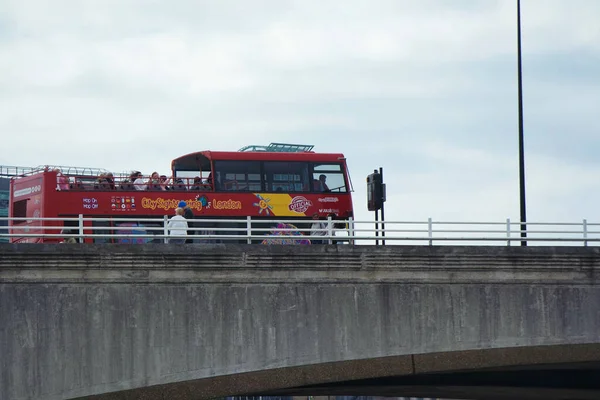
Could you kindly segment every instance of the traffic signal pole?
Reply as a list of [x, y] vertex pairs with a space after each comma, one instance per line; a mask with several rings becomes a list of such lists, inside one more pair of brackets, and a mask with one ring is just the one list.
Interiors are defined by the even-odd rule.
[[381, 166], [378, 172], [375, 168], [374, 172], [367, 177], [367, 207], [369, 211], [375, 211], [375, 243], [377, 247], [379, 244], [379, 210], [381, 210], [381, 229], [382, 245], [385, 245], [385, 217], [384, 213], [385, 191], [385, 185], [383, 182], [383, 169]]
[[[378, 219], [379, 211], [377, 210], [375, 210], [375, 236], [378, 237], [379, 235], [379, 230], [378, 232], [379, 226]], [[380, 245], [379, 244], [379, 240], [377, 238], [375, 241], [376, 246]]]
[[[385, 226], [384, 207], [385, 201], [383, 201], [381, 207], [381, 224], [382, 232], [381, 230], [382, 241], [382, 245], [385, 245], [385, 239], [383, 239], [385, 236]], [[379, 173], [381, 177], [381, 181], [383, 186], [383, 169], [381, 166], [379, 169]]]

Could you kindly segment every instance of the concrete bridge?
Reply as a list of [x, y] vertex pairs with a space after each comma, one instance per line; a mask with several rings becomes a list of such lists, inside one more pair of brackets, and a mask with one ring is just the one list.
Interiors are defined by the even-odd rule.
[[600, 248], [583, 247], [318, 246], [156, 245], [0, 245], [0, 399], [200, 399], [230, 395], [368, 395], [498, 399], [529, 398], [600, 399]]

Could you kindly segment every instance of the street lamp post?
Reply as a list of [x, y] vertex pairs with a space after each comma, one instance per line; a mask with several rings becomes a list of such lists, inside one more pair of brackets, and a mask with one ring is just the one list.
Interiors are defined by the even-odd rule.
[[520, 186], [520, 201], [521, 239], [521, 246], [527, 246], [526, 219], [525, 183], [524, 147], [523, 122], [523, 105], [522, 82], [522, 70], [521, 47], [521, 23], [520, 0], [517, 0], [517, 30], [518, 52], [518, 109], [519, 131], [519, 164]]

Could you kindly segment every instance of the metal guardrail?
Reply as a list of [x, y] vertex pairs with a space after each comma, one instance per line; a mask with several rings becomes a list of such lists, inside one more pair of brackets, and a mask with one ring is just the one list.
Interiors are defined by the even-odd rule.
[[0, 231], [0, 238], [55, 239], [75, 238], [79, 241], [86, 239], [111, 239], [121, 242], [134, 240], [167, 242], [169, 238], [186, 238], [199, 243], [208, 243], [233, 241], [255, 243], [264, 241], [268, 244], [308, 244], [318, 240], [326, 243], [381, 244], [395, 245], [404, 244], [469, 244], [516, 245], [524, 241], [536, 245], [594, 245], [600, 242], [600, 223], [589, 223], [585, 219], [580, 222], [527, 222], [527, 238], [521, 237], [521, 223], [512, 221], [496, 222], [435, 221], [430, 218], [426, 221], [386, 221], [377, 225], [375, 221], [337, 220], [322, 220], [326, 225], [317, 231], [311, 229], [311, 224], [316, 221], [309, 219], [291, 221], [275, 219], [238, 218], [226, 219], [189, 219], [191, 236], [169, 236], [168, 217], [158, 218], [93, 218], [80, 216], [76, 218], [16, 218], [0, 217], [0, 221], [11, 221], [16, 224]]

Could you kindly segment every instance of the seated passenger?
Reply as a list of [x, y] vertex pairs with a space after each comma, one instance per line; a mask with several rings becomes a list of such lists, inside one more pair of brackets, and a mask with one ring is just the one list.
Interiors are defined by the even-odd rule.
[[165, 175], [161, 175], [159, 179], [160, 180], [160, 184], [161, 190], [172, 190], [170, 186], [168, 186], [168, 185], [171, 180], [171, 178], [167, 178], [167, 176]]
[[94, 185], [94, 189], [97, 190], [106, 190], [108, 187], [108, 183], [106, 179], [106, 177], [104, 173], [103, 173], [99, 175]]
[[71, 189], [78, 190], [84, 190], [86, 189], [86, 185], [80, 181], [79, 181], [77, 177], [75, 177], [73, 182], [70, 186]]
[[138, 172], [133, 172], [129, 177], [122, 180], [119, 186], [120, 189], [130, 191], [135, 190], [133, 184], [137, 177]]
[[113, 174], [110, 172], [105, 175], [106, 186], [106, 190], [115, 190], [116, 188], [116, 187]]
[[187, 190], [187, 188], [182, 178], [178, 178], [175, 180], [175, 184], [173, 185], [173, 189], [176, 190]]
[[153, 172], [150, 177], [147, 183], [147, 190], [162, 190], [161, 187], [159, 175], [157, 172]]
[[131, 180], [129, 179], [124, 179], [119, 186], [121, 190], [134, 190], [133, 184]]
[[135, 190], [146, 190], [148, 186], [146, 181], [143, 180], [143, 177], [142, 173], [138, 171], [138, 172], [135, 173], [135, 180], [133, 180], [133, 185]]
[[211, 191], [213, 182], [212, 179], [212, 173], [209, 173], [208, 177], [202, 180], [202, 186], [201, 190], [207, 191]]
[[204, 189], [203, 185], [201, 185], [201, 179], [198, 175], [197, 177], [195, 177], [193, 181], [193, 185], [191, 189], [192, 190], [196, 191], [200, 191]]

